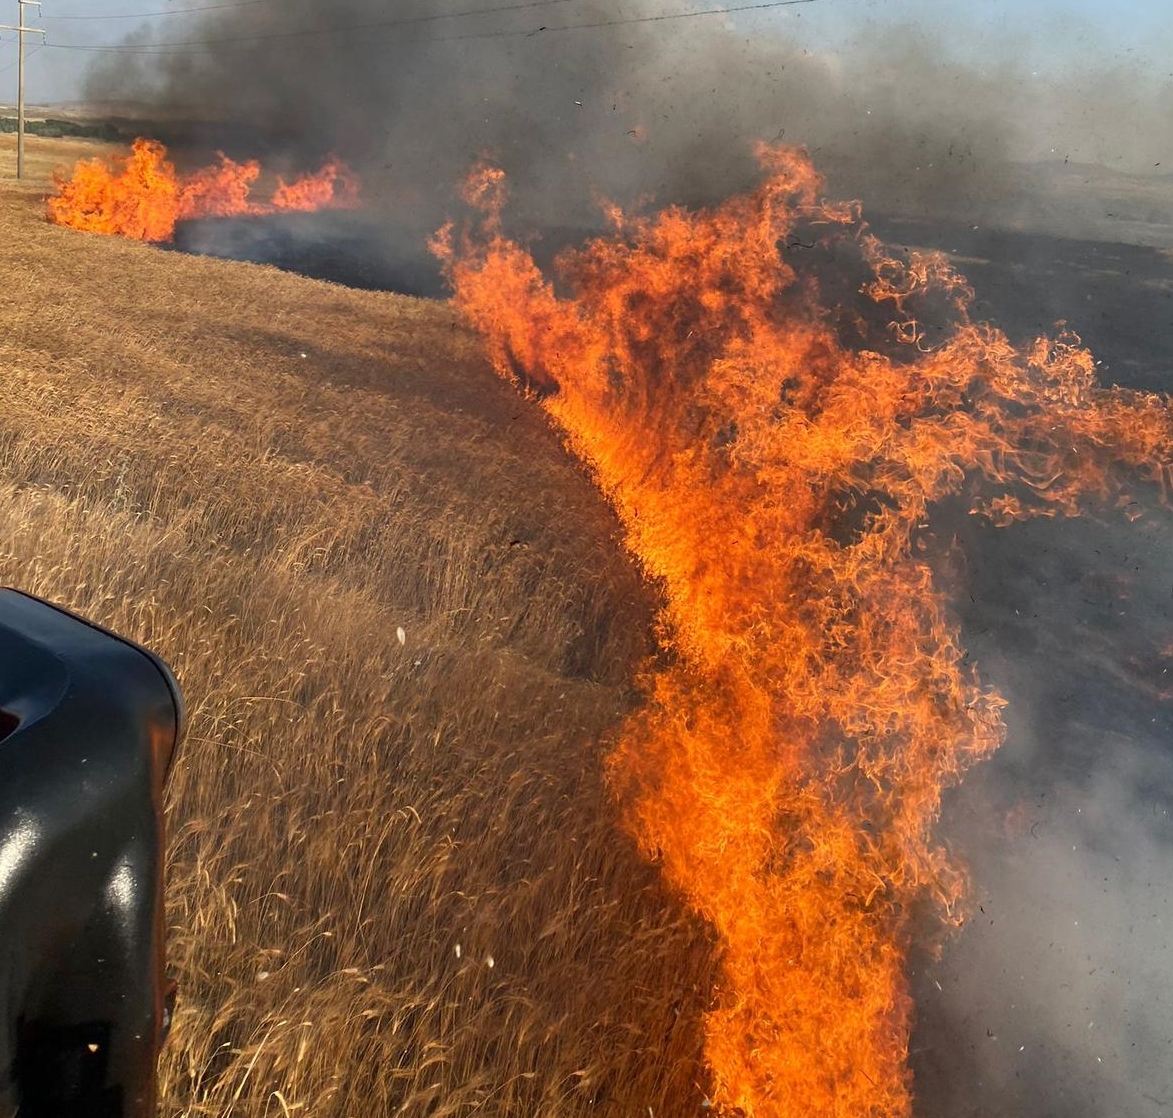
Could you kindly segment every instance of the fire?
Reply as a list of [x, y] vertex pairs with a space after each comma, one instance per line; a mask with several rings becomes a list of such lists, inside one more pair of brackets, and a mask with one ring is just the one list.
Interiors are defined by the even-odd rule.
[[47, 202], [49, 220], [85, 231], [124, 236], [150, 242], [171, 242], [177, 222], [204, 217], [263, 215], [288, 211], [313, 211], [325, 208], [352, 208], [358, 205], [360, 183], [357, 175], [338, 159], [329, 159], [318, 173], [306, 175], [288, 184], [280, 179], [269, 203], [254, 201], [250, 194], [261, 174], [260, 162], [251, 159], [241, 164], [220, 153], [216, 164], [187, 175], [180, 174], [169, 159], [166, 147], [156, 140], [136, 138], [129, 155], [108, 161], [97, 159], [79, 161], [70, 178], [55, 177], [55, 193]]
[[325, 208], [355, 208], [359, 203], [360, 184], [358, 177], [342, 162], [332, 159], [327, 162], [317, 174], [303, 176], [288, 185], [281, 179], [272, 199], [272, 206], [278, 210], [310, 212]]
[[[462, 236], [446, 228], [437, 238], [459, 306], [485, 337], [498, 371], [537, 395], [619, 511], [630, 549], [662, 591], [661, 658], [645, 675], [646, 705], [624, 725], [608, 761], [609, 778], [639, 845], [720, 936], [721, 981], [705, 1023], [711, 1094], [717, 1108], [760, 1118], [907, 1118], [912, 1108], [907, 1052], [913, 1011], [905, 965], [914, 929], [957, 927], [964, 918], [965, 875], [933, 837], [943, 791], [1002, 742], [1004, 702], [973, 669], [925, 553], [927, 520], [947, 497], [1001, 525], [1032, 516], [1074, 516], [1086, 502], [1126, 507], [1129, 479], [1165, 487], [1173, 460], [1173, 414], [1165, 398], [1096, 387], [1091, 356], [1069, 332], [1016, 349], [996, 327], [970, 321], [971, 290], [940, 254], [892, 254], [862, 225], [858, 205], [823, 201], [821, 178], [800, 150], [761, 147], [764, 183], [753, 193], [695, 213], [676, 206], [643, 218], [614, 213], [615, 232], [560, 257], [558, 292], [525, 250], [502, 233], [503, 175], [485, 166], [471, 178], [466, 196], [483, 214]], [[849, 262], [860, 274], [841, 301], [824, 294], [835, 281], [803, 267], [803, 253]], [[930, 337], [924, 316], [947, 320]]]

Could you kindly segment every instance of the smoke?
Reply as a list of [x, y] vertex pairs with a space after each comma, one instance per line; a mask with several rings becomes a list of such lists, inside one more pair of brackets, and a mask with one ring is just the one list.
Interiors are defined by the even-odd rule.
[[972, 522], [964, 526], [951, 580], [962, 609], [966, 644], [983, 673], [1009, 699], [1007, 742], [991, 762], [971, 774], [945, 807], [946, 830], [955, 851], [970, 865], [974, 888], [972, 917], [938, 962], [923, 962], [914, 978], [920, 1019], [912, 1043], [921, 1114], [1049, 1118], [1151, 1115], [1173, 1102], [1173, 981], [1167, 965], [1173, 921], [1173, 889], [1167, 868], [1173, 849], [1173, 603], [1167, 561], [1173, 530], [1161, 512], [1139, 522], [1054, 522], [997, 530]]
[[[839, 195], [865, 197], [873, 210], [986, 220], [1015, 208], [1023, 185], [1012, 163], [1051, 152], [1131, 167], [1160, 161], [1173, 136], [1171, 91], [1122, 66], [1042, 78], [1003, 44], [996, 65], [963, 65], [948, 44], [915, 27], [877, 31], [865, 26], [848, 48], [813, 50], [804, 44], [802, 8], [773, 14], [747, 34], [744, 24], [708, 17], [558, 31], [561, 27], [662, 14], [662, 0], [573, 0], [459, 19], [437, 18], [432, 0], [340, 0], [327, 8], [305, 0], [225, 10], [188, 27], [180, 41], [217, 40], [197, 54], [106, 57], [89, 77], [89, 97], [151, 102], [174, 119], [210, 121], [186, 132], [209, 145], [274, 150], [308, 163], [333, 150], [365, 172], [373, 201], [412, 225], [431, 226], [452, 212], [454, 186], [477, 155], [491, 150], [519, 192], [512, 210], [533, 229], [594, 226], [600, 195], [626, 204], [651, 195], [658, 201], [714, 201], [755, 181], [752, 144], [761, 139], [808, 145]], [[300, 29], [384, 24], [349, 33], [282, 38]]]

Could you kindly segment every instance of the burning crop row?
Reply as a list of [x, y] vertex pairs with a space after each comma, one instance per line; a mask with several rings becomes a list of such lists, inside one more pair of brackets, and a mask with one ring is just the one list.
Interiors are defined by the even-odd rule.
[[360, 185], [357, 175], [338, 159], [328, 160], [319, 171], [287, 183], [280, 179], [268, 203], [254, 200], [250, 194], [262, 171], [259, 161], [236, 162], [221, 153], [216, 164], [187, 175], [178, 173], [163, 144], [151, 139], [136, 139], [128, 156], [108, 162], [97, 159], [80, 161], [69, 178], [55, 178], [56, 192], [47, 203], [50, 220], [84, 231], [123, 236], [149, 242], [171, 242], [177, 222], [206, 217], [256, 216], [282, 212], [306, 212], [329, 208], [352, 208], [358, 204]]
[[[1034, 516], [1076, 516], [1085, 504], [1127, 507], [1131, 482], [1165, 487], [1173, 460], [1173, 416], [1165, 398], [1096, 386], [1091, 356], [1070, 333], [1016, 349], [998, 329], [970, 321], [971, 291], [939, 254], [892, 255], [865, 228], [855, 205], [823, 202], [819, 175], [800, 151], [763, 147], [764, 183], [753, 193], [699, 213], [673, 207], [647, 219], [614, 214], [616, 233], [559, 258], [563, 297], [499, 224], [506, 189], [501, 172], [485, 166], [469, 181], [468, 198], [483, 214], [463, 236], [448, 228], [437, 240], [460, 306], [484, 335], [499, 372], [536, 393], [619, 510], [630, 548], [664, 593], [660, 635], [667, 654], [645, 677], [647, 705], [624, 726], [609, 758], [609, 776], [640, 846], [720, 936], [723, 977], [705, 1026], [712, 1095], [719, 1108], [762, 1118], [907, 1118], [912, 1108], [907, 1052], [913, 1011], [905, 965], [914, 934], [963, 922], [965, 875], [933, 837], [943, 790], [1001, 744], [1003, 700], [976, 675], [925, 553], [929, 518], [947, 497], [1000, 525]], [[800, 244], [836, 261], [838, 280], [790, 264]], [[834, 298], [845, 261], [860, 277]]]
[[[946, 500], [1002, 526], [1034, 516], [1077, 516], [1086, 505], [1134, 510], [1133, 483], [1165, 492], [1173, 462], [1173, 413], [1166, 398], [1096, 386], [1092, 357], [1069, 332], [1016, 348], [998, 329], [972, 321], [970, 288], [940, 254], [894, 254], [868, 233], [856, 204], [825, 202], [819, 175], [799, 150], [762, 147], [765, 182], [754, 192], [701, 212], [672, 208], [643, 219], [613, 211], [614, 232], [558, 259], [560, 291], [503, 231], [504, 175], [485, 165], [470, 179], [467, 195], [482, 215], [462, 236], [449, 227], [435, 241], [460, 307], [483, 334], [499, 372], [536, 394], [617, 508], [631, 550], [662, 590], [661, 660], [645, 672], [645, 707], [624, 724], [608, 758], [609, 779], [641, 848], [720, 937], [721, 980], [705, 1024], [711, 1095], [720, 1110], [760, 1118], [908, 1118], [913, 1108], [907, 1050], [913, 1014], [906, 964], [913, 941], [964, 921], [966, 877], [934, 837], [943, 791], [1001, 744], [1003, 700], [972, 667], [928, 555], [932, 519]], [[121, 166], [83, 162], [48, 205], [53, 220], [97, 231], [165, 241], [183, 218], [355, 204], [358, 181], [341, 163], [278, 190], [267, 204], [249, 200], [260, 165], [227, 160], [190, 176], [178, 175], [160, 144], [140, 139]]]

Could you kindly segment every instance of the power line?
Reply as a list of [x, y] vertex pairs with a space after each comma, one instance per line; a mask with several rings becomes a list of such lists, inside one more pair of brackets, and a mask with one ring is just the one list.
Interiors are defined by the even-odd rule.
[[40, 15], [40, 0], [16, 0], [18, 20], [16, 26], [0, 26], [0, 29], [16, 32], [17, 36], [18, 56], [16, 65], [18, 70], [17, 93], [17, 125], [16, 178], [20, 181], [24, 176], [26, 123], [25, 81], [27, 52], [25, 51], [26, 34], [45, 34], [43, 29], [28, 27], [26, 21], [26, 7], [36, 7]]
[[137, 19], [163, 16], [184, 15], [208, 11], [236, 8], [242, 8], [258, 4], [290, 2], [287, 0], [237, 0], [232, 3], [220, 3], [191, 8], [159, 10], [148, 12], [117, 14], [73, 15], [46, 16], [43, 18], [59, 21], [80, 21], [122, 19]]
[[[544, 27], [528, 32], [499, 32], [499, 36], [522, 34], [534, 35], [539, 33], [604, 28], [625, 25], [654, 23], [691, 18], [739, 13], [743, 12], [803, 5], [818, 2], [818, 0], [769, 0], [769, 2], [753, 3], [674, 13], [664, 13], [650, 16], [617, 18], [593, 22], [555, 27]], [[493, 37], [489, 35], [481, 36], [459, 36], [454, 38]]]
[[[404, 20], [380, 21], [343, 27], [327, 28], [220, 39], [140, 45], [96, 46], [77, 44], [49, 44], [50, 49], [58, 49], [127, 54], [164, 55], [185, 55], [222, 52], [205, 49], [170, 49], [190, 47], [205, 48], [233, 43], [291, 39], [324, 34], [345, 34], [468, 15], [542, 7], [574, 0], [531, 0], [527, 3], [505, 5], [493, 9], [417, 17]], [[408, 40], [416, 45], [472, 40], [516, 37], [534, 37], [545, 34], [652, 23], [780, 8], [815, 3], [819, 0], [766, 0], [760, 2], [646, 16], [620, 17], [583, 23], [522, 29], [498, 30]], [[244, 47], [237, 50], [247, 52], [259, 48]]]
[[[527, 10], [576, 2], [581, 0], [517, 0], [513, 2], [490, 7], [374, 21], [353, 25], [317, 28], [211, 39], [185, 40], [147, 44], [141, 44], [143, 48], [166, 48], [200, 46], [215, 46], [225, 44], [297, 38], [313, 35], [344, 34], [363, 30], [380, 29], [435, 22], [443, 20]], [[94, 49], [134, 52], [138, 48], [138, 44], [126, 44]], [[81, 44], [75, 48], [70, 44], [70, 49], [82, 49]]]
[[[45, 49], [46, 44], [41, 44], [33, 45], [26, 54], [26, 62], [42, 49]], [[17, 59], [1, 69], [0, 70], [0, 76], [9, 72], [19, 64]]]

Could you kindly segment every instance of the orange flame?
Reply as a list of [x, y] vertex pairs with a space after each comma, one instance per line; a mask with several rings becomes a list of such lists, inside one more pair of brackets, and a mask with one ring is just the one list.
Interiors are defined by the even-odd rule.
[[55, 194], [47, 200], [48, 216], [53, 222], [85, 231], [124, 236], [150, 242], [171, 242], [177, 222], [205, 217], [255, 216], [287, 211], [313, 211], [325, 208], [352, 208], [358, 205], [360, 186], [358, 176], [339, 160], [331, 159], [319, 171], [287, 184], [280, 178], [270, 203], [251, 200], [251, 191], [262, 172], [257, 160], [237, 163], [221, 153], [217, 164], [183, 176], [169, 160], [166, 147], [156, 140], [135, 139], [130, 155], [107, 162], [97, 159], [79, 161], [69, 180], [55, 175]]
[[304, 176], [287, 185], [281, 178], [272, 198], [272, 204], [277, 210], [310, 212], [325, 208], [355, 208], [359, 203], [360, 184], [358, 177], [343, 162], [333, 159], [325, 164], [317, 174]]
[[[1000, 745], [1003, 701], [967, 663], [957, 629], [921, 549], [926, 516], [948, 496], [1000, 524], [1031, 516], [1074, 515], [1085, 500], [1125, 505], [1127, 476], [1165, 486], [1173, 459], [1173, 415], [1165, 398], [1096, 387], [1091, 357], [1069, 333], [1017, 350], [997, 328], [970, 322], [971, 291], [940, 254], [891, 255], [861, 224], [857, 205], [823, 202], [821, 179], [799, 150], [761, 147], [766, 179], [756, 192], [699, 213], [673, 207], [646, 219], [617, 215], [618, 233], [561, 256], [556, 267], [572, 296], [560, 297], [525, 250], [502, 234], [503, 176], [488, 166], [473, 174], [466, 197], [484, 212], [479, 225], [458, 238], [450, 226], [435, 239], [462, 310], [482, 333], [499, 372], [537, 393], [619, 511], [630, 548], [665, 595], [660, 624], [666, 656], [646, 677], [647, 704], [626, 723], [609, 759], [609, 777], [641, 846], [720, 936], [722, 978], [706, 1023], [706, 1054], [716, 1106], [759, 1118], [907, 1118], [912, 1107], [907, 1055], [912, 1009], [905, 964], [914, 926], [961, 924], [966, 877], [932, 836], [944, 789]], [[858, 308], [828, 305], [818, 278], [793, 268], [800, 227], [868, 278], [848, 294]], [[930, 347], [917, 316], [947, 310], [949, 324]]]

